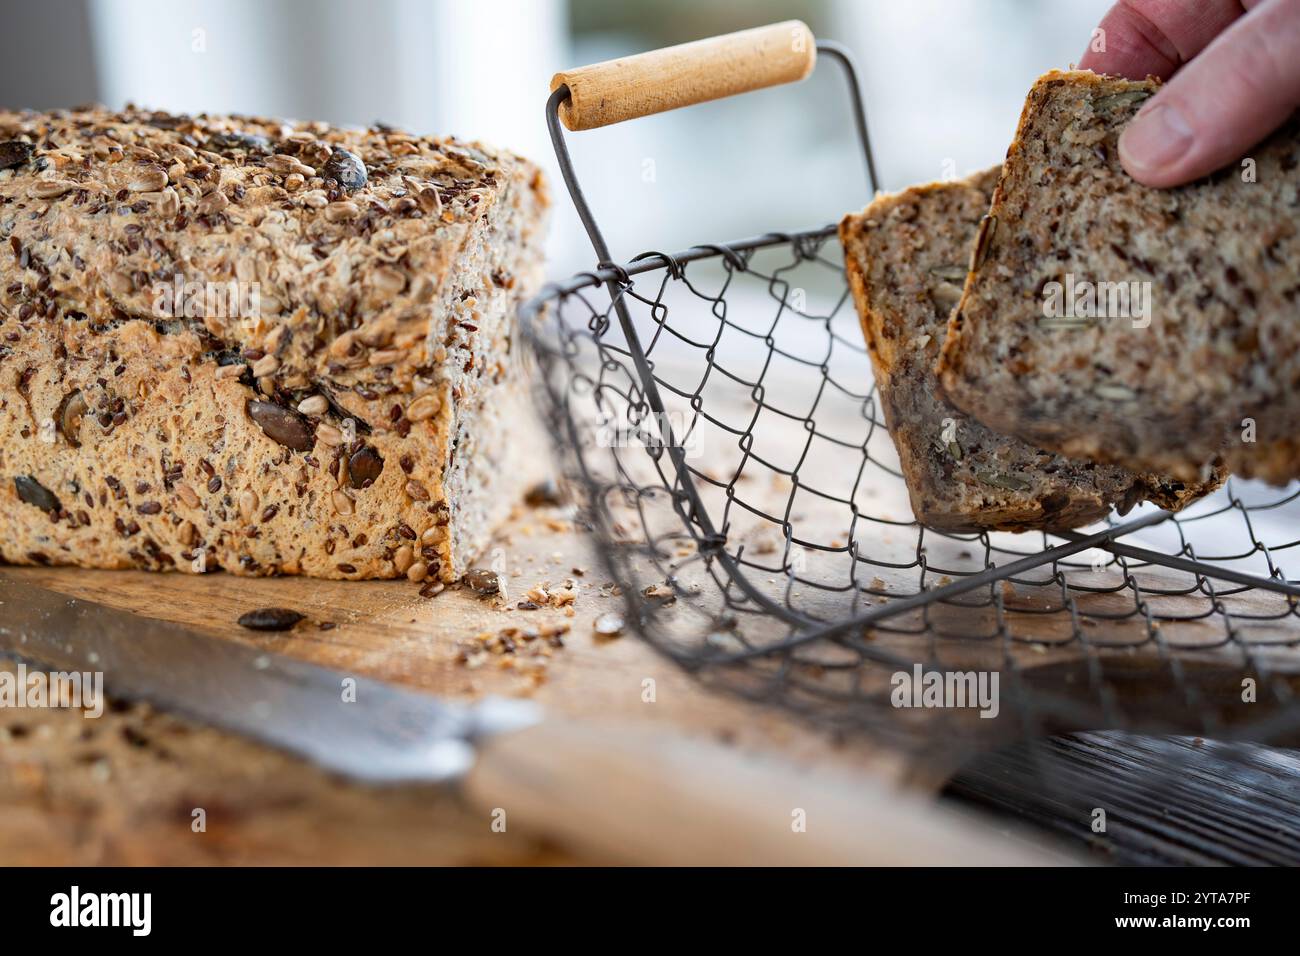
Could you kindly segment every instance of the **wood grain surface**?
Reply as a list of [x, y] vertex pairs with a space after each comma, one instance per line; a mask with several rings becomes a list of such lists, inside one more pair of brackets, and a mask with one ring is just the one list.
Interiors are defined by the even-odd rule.
[[[509, 569], [508, 603], [456, 587], [426, 600], [407, 582], [336, 582], [294, 578], [266, 579], [61, 569], [7, 568], [12, 577], [294, 657], [464, 700], [491, 694], [532, 698], [551, 713], [589, 722], [621, 721], [650, 731], [725, 742], [743, 752], [776, 753], [805, 766], [835, 766], [868, 772], [884, 783], [899, 779], [904, 769], [896, 758], [859, 742], [845, 746], [769, 710], [710, 693], [634, 637], [599, 638], [591, 626], [597, 617], [623, 608], [563, 507], [520, 508], [497, 543]], [[429, 788], [373, 790], [336, 780], [297, 760], [137, 704], [112, 710], [96, 721], [67, 710], [0, 709], [0, 864], [195, 864], [199, 863], [476, 864], [604, 862], [588, 851], [581, 858], [517, 832], [494, 833], [489, 817], [473, 811], [452, 792]], [[565, 625], [562, 648], [536, 639], [537, 653], [465, 655], [461, 642], [515, 628], [550, 630]], [[235, 622], [244, 611], [271, 605], [294, 608], [308, 617], [287, 633], [251, 633]], [[571, 608], [516, 609], [530, 587], [573, 581], [577, 597]], [[193, 811], [206, 810], [207, 832], [192, 831]], [[643, 701], [642, 681], [655, 680], [655, 702]]]

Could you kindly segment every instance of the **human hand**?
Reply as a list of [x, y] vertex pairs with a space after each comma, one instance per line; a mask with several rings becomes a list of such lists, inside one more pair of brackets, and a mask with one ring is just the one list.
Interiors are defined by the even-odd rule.
[[1239, 159], [1287, 119], [1300, 103], [1300, 0], [1120, 0], [1105, 14], [1096, 37], [1078, 67], [1140, 80], [1150, 74], [1169, 81], [1146, 102], [1119, 139], [1119, 154], [1125, 170], [1137, 181], [1155, 187], [1177, 186], [1212, 172]]

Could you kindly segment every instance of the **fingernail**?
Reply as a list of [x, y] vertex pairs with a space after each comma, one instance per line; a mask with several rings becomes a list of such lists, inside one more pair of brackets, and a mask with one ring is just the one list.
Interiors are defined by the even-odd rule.
[[1148, 111], [1137, 116], [1122, 133], [1119, 142], [1120, 157], [1129, 172], [1152, 172], [1168, 166], [1187, 153], [1192, 141], [1193, 130], [1181, 112], [1173, 105], [1158, 104]]

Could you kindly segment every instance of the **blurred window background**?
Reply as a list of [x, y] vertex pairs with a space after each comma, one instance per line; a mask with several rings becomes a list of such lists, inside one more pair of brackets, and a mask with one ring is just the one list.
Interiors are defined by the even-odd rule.
[[[1002, 158], [1028, 87], [1040, 72], [1077, 61], [1110, 0], [481, 0], [46, 0], [24, 3], [6, 0], [0, 44], [0, 105], [46, 109], [94, 101], [190, 112], [234, 112], [364, 125], [380, 120], [420, 132], [482, 139], [528, 155], [550, 169], [557, 196], [550, 269], [553, 277], [588, 267], [593, 256], [555, 172], [543, 114], [551, 73], [563, 68], [797, 16], [819, 36], [839, 40], [856, 54], [883, 188], [891, 189], [991, 165]], [[823, 225], [869, 199], [841, 75], [828, 61], [806, 82], [569, 137], [581, 180], [617, 259], [648, 249], [678, 250], [692, 244]]]

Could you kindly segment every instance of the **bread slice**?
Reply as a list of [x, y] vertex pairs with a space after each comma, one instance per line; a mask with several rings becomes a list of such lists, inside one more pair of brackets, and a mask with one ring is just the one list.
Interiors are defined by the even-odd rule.
[[994, 431], [959, 412], [939, 397], [933, 367], [944, 339], [949, 314], [960, 297], [972, 245], [998, 179], [998, 166], [963, 181], [924, 185], [876, 198], [862, 213], [845, 217], [840, 228], [848, 273], [872, 359], [881, 404], [896, 447], [917, 520], [928, 527], [949, 531], [1068, 529], [1098, 521], [1118, 506], [1122, 513], [1144, 498], [1174, 510], [1213, 487], [1217, 482], [1192, 484], [1053, 454]]
[[1300, 281], [1300, 121], [1295, 116], [1240, 163], [1181, 189], [1159, 190], [1139, 185], [1123, 171], [1116, 152], [1119, 134], [1158, 85], [1076, 72], [1051, 72], [1038, 79], [1028, 97], [961, 304], [951, 321], [938, 370], [948, 400], [986, 424], [1061, 453], [1174, 474], [1188, 483], [1206, 477], [1220, 455], [1232, 471], [1281, 483], [1300, 475]]
[[539, 170], [523, 159], [479, 145], [378, 127], [364, 130], [251, 118], [91, 110], [0, 113], [0, 559], [17, 563], [352, 578], [457, 579], [484, 548], [540, 458], [520, 448], [519, 408], [528, 402], [519, 374], [514, 310], [540, 277], [547, 196]]

